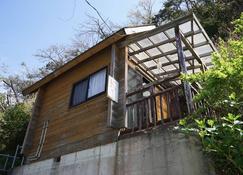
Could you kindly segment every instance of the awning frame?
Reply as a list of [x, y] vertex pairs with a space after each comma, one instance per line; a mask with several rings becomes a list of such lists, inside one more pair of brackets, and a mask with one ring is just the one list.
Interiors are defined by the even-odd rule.
[[120, 47], [128, 47], [128, 60], [132, 61], [135, 66], [136, 67], [151, 76], [152, 76], [153, 82], [163, 82], [163, 80], [170, 79], [170, 83], [177, 85], [181, 85], [182, 83], [187, 104], [188, 112], [192, 113], [194, 109], [192, 98], [191, 85], [185, 81], [181, 82], [178, 78], [171, 79], [174, 75], [176, 78], [178, 74], [187, 74], [204, 71], [212, 66], [211, 59], [211, 52], [217, 52], [215, 47], [195, 15], [192, 13], [183, 17], [182, 17], [149, 31], [127, 37], [120, 45]]
[[[171, 37], [176, 31], [177, 27], [179, 32], [182, 44], [183, 53], [185, 58], [186, 67], [189, 73], [193, 73], [205, 70], [212, 66], [210, 54], [217, 51], [215, 47], [195, 15], [192, 13], [188, 15], [183, 17], [182, 17], [149, 31], [129, 36], [120, 44], [120, 47], [128, 46], [128, 50], [129, 59], [137, 66], [148, 72], [152, 75], [155, 80], [163, 79], [167, 77], [170, 77], [177, 73], [181, 73], [181, 67], [179, 63], [178, 53], [178, 49], [176, 46], [176, 36]], [[156, 38], [156, 35], [160, 36], [160, 34], [166, 37], [166, 39], [155, 42], [152, 39], [152, 37]], [[162, 49], [162, 47], [167, 45], [172, 47], [168, 50]], [[160, 53], [154, 55], [150, 53], [153, 49]], [[142, 45], [143, 41], [145, 43], [150, 43], [147, 45]], [[177, 80], [175, 84], [180, 84], [181, 82]], [[160, 67], [160, 60], [162, 60], [162, 67]], [[203, 39], [203, 41], [199, 41], [197, 38]], [[186, 51], [189, 55], [185, 55]], [[201, 53], [198, 52], [202, 49]], [[144, 59], [141, 59], [143, 55]], [[149, 63], [152, 66], [148, 66]]]

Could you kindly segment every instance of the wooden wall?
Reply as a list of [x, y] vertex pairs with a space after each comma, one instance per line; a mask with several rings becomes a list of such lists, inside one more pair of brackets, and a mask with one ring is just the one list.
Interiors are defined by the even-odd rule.
[[78, 81], [96, 71], [106, 66], [109, 67], [111, 55], [111, 49], [110, 47], [103, 50], [77, 66], [55, 79], [45, 86], [40, 109], [39, 114], [36, 119], [36, 125], [33, 133], [32, 143], [29, 149], [26, 150], [25, 155], [30, 156], [36, 152], [41, 133], [41, 131], [44, 121], [49, 120], [49, 125], [48, 127], [45, 141], [41, 155], [40, 160], [48, 158], [55, 157], [68, 153], [76, 151], [111, 142], [116, 139], [117, 134], [117, 130], [113, 129], [107, 127], [107, 110], [108, 100], [105, 93], [75, 107], [69, 107], [69, 103], [73, 84]]

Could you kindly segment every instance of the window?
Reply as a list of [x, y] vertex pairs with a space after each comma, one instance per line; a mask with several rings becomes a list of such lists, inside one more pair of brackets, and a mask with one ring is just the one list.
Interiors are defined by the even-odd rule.
[[86, 101], [91, 98], [104, 92], [105, 92], [106, 88], [106, 73], [107, 69], [105, 68], [101, 70], [100, 70], [97, 72], [82, 80], [75, 84], [74, 85], [73, 87], [71, 99], [70, 106], [75, 106]]
[[89, 98], [98, 94], [105, 91], [106, 73], [106, 69], [104, 69], [90, 76], [89, 82], [88, 97]]
[[79, 104], [85, 101], [86, 101], [86, 96], [88, 88], [88, 79], [84, 80], [83, 80], [78, 83], [74, 85], [73, 89], [72, 96], [71, 106], [74, 106]]

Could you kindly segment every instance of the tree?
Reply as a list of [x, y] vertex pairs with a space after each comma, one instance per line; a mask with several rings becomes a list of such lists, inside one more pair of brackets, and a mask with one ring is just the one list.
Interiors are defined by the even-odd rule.
[[13, 154], [18, 144], [21, 145], [24, 138], [26, 129], [28, 124], [28, 121], [30, 117], [31, 106], [27, 104], [20, 103], [6, 109], [4, 113], [0, 113], [0, 152], [8, 153], [12, 153]]
[[155, 14], [153, 7], [154, 7], [155, 0], [139, 0], [138, 5], [137, 4], [136, 8], [130, 10], [128, 14], [129, 23], [132, 25], [137, 25], [152, 24], [153, 20], [153, 18]]
[[23, 89], [32, 84], [33, 82], [32, 80], [25, 78], [24, 73], [22, 76], [16, 75], [11, 75], [0, 78], [0, 79], [2, 82], [3, 91], [4, 90], [6, 91], [2, 93], [2, 96], [5, 96], [3, 101], [1, 102], [5, 103], [5, 106], [9, 106], [26, 101], [31, 96], [26, 96], [25, 98], [22, 94]]
[[117, 30], [121, 28], [122, 27], [114, 23], [108, 19], [104, 20], [104, 21], [99, 18], [89, 15], [87, 15], [87, 20], [86, 22], [81, 24], [77, 30], [77, 32], [74, 38], [74, 47], [80, 46], [85, 48], [87, 49], [92, 46], [96, 44], [103, 39], [107, 38]]
[[67, 47], [60, 45], [52, 45], [45, 49], [40, 49], [35, 55], [43, 64], [44, 62], [44, 66], [43, 66], [38, 69], [40, 70], [35, 73], [34, 74], [40, 78], [41, 78], [52, 72], [57, 69], [63, 65], [68, 61], [72, 59], [74, 53], [70, 51]]
[[205, 29], [211, 38], [214, 37], [217, 39], [219, 37], [226, 39], [229, 37], [229, 32], [233, 26], [230, 22], [238, 18], [239, 18], [240, 14], [243, 10], [243, 1], [241, 0], [185, 0], [166, 0], [158, 14], [156, 14], [154, 18], [154, 22], [158, 25], [162, 24], [164, 22], [169, 21], [184, 15], [190, 12], [194, 12], [199, 19], [202, 25]]
[[0, 93], [0, 113], [3, 113], [7, 108], [7, 106], [5, 98], [5, 94], [4, 93]]

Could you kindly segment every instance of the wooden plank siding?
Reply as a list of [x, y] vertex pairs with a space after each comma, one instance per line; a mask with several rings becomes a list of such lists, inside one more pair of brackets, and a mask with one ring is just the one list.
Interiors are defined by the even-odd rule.
[[107, 127], [107, 116], [108, 100], [106, 96], [106, 93], [102, 94], [79, 105], [74, 107], [69, 107], [69, 103], [70, 101], [72, 88], [74, 83], [82, 79], [104, 67], [109, 67], [111, 56], [111, 47], [104, 49], [80, 64], [66, 72], [62, 75], [53, 80], [46, 85], [44, 91], [42, 98], [42, 103], [39, 114], [36, 118], [36, 125], [33, 131], [33, 137], [31, 147], [24, 152], [27, 157], [34, 154], [36, 151], [39, 140], [40, 139], [41, 131], [44, 121], [49, 120], [49, 125], [47, 131], [46, 137], [41, 156], [38, 160], [55, 157], [72, 152], [84, 149], [111, 142], [116, 139], [118, 131]]

